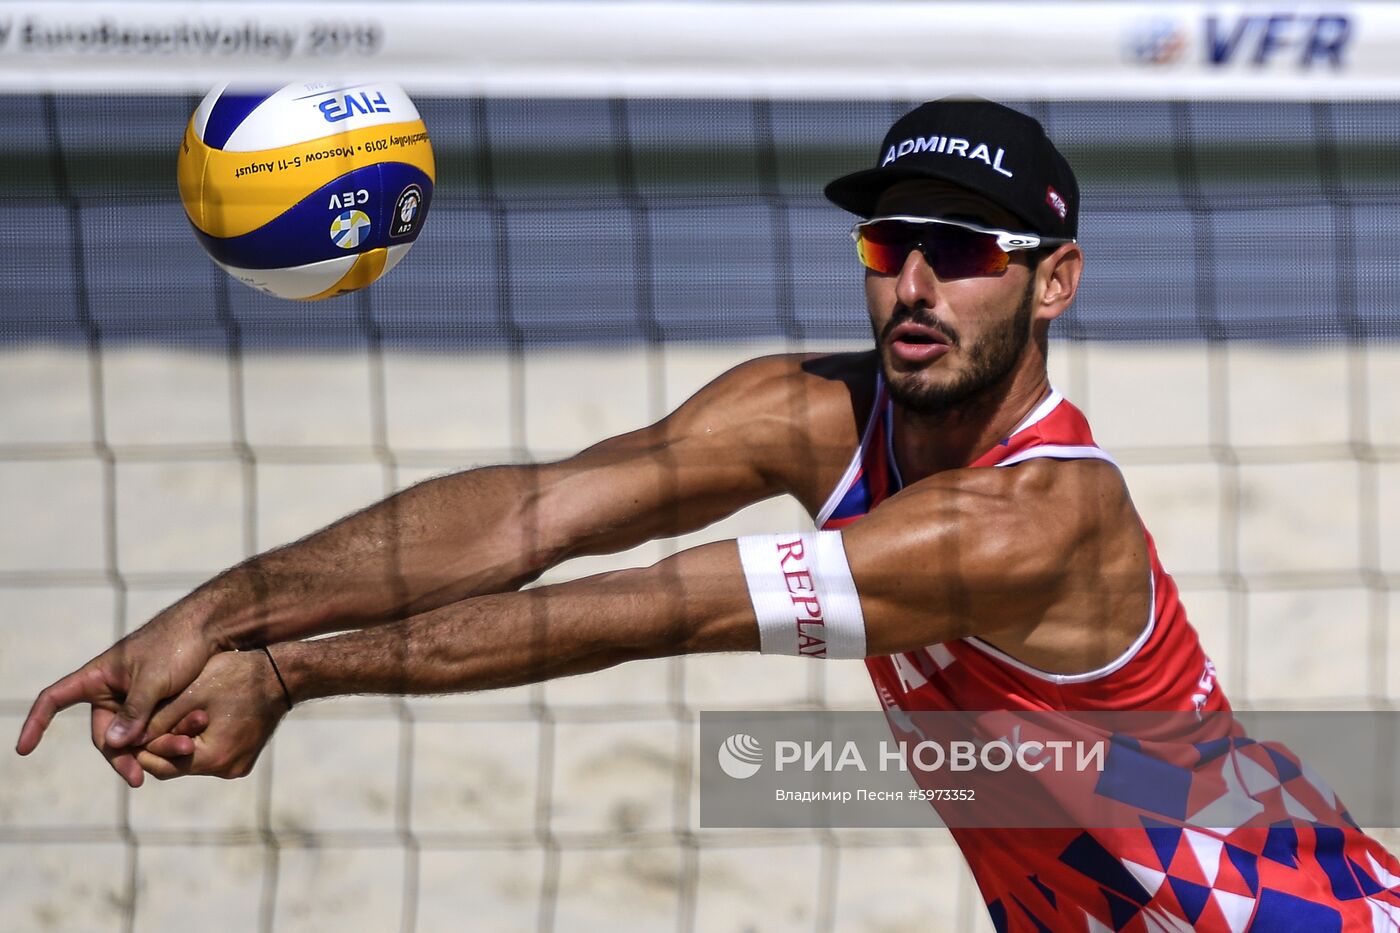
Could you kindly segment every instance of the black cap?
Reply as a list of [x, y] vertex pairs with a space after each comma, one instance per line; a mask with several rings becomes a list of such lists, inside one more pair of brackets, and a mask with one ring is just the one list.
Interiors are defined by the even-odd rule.
[[914, 179], [941, 179], [966, 188], [1013, 212], [1027, 224], [1027, 231], [1047, 236], [1071, 238], [1077, 236], [1079, 190], [1073, 171], [1034, 118], [989, 100], [947, 98], [919, 106], [894, 123], [881, 144], [876, 168], [859, 171], [834, 180], [824, 188], [826, 196], [839, 207], [864, 217], [871, 217], [882, 191], [896, 182]]

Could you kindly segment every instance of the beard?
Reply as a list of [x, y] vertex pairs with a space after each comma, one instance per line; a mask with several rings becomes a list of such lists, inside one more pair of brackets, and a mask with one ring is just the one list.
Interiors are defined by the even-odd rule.
[[[1012, 316], [975, 343], [965, 346], [956, 330], [937, 321], [923, 308], [899, 307], [881, 332], [876, 334], [877, 351], [885, 382], [895, 402], [914, 413], [927, 416], [942, 416], [978, 398], [1003, 381], [1015, 368], [1026, 348], [1031, 329], [1034, 283], [1033, 278], [1027, 286]], [[964, 351], [965, 365], [962, 373], [946, 384], [925, 384], [918, 380], [918, 373], [893, 372], [884, 352], [886, 340], [895, 327], [904, 322], [912, 322], [937, 330], [947, 338], [952, 347]]]

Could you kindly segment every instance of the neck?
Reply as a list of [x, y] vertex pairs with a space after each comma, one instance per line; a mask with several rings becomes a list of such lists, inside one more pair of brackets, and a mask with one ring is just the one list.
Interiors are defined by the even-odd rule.
[[1017, 372], [951, 411], [928, 414], [912, 411], [895, 403], [893, 437], [895, 457], [906, 486], [937, 472], [966, 467], [1007, 436], [1051, 392], [1045, 370], [1029, 375]]

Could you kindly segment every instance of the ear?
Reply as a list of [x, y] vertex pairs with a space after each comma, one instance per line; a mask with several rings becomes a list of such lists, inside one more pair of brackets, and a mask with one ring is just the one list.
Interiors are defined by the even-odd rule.
[[1034, 319], [1048, 321], [1055, 319], [1067, 309], [1075, 298], [1083, 267], [1083, 254], [1078, 244], [1068, 243], [1061, 245], [1039, 263], [1036, 270], [1038, 300], [1034, 308]]

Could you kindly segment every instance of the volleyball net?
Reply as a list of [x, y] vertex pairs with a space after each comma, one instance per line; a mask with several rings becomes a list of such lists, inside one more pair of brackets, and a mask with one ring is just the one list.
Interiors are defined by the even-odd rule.
[[[184, 20], [144, 3], [124, 18], [100, 4], [0, 5], [0, 710], [15, 733], [34, 693], [220, 569], [416, 481], [490, 462], [548, 460], [661, 417], [717, 373], [761, 352], [854, 348], [869, 344], [849, 218], [820, 196], [835, 175], [871, 164], [888, 123], [915, 102], [979, 90], [1038, 117], [1074, 167], [1083, 192], [1081, 297], [1052, 330], [1051, 375], [1121, 462], [1141, 512], [1237, 707], [1391, 709], [1400, 690], [1393, 629], [1400, 575], [1400, 100], [1377, 90], [1393, 66], [1373, 45], [1390, 27], [1383, 10], [1357, 4], [1342, 23], [1287, 12], [1288, 22], [1184, 8], [1173, 19], [1124, 11], [1126, 4], [1068, 4], [1076, 29], [1099, 17], [1116, 63], [1057, 69], [1046, 45], [1070, 40], [1035, 4], [821, 4], [788, 38], [807, 53], [765, 56], [754, 37], [723, 18], [749, 14], [769, 29], [784, 5], [518, 4], [563, 34], [512, 63], [491, 31], [510, 4], [403, 4], [420, 21], [415, 47], [371, 15], [326, 20], [326, 3], [209, 8]], [[441, 699], [352, 698], [298, 708], [248, 779], [124, 788], [90, 747], [82, 714], [72, 712], [30, 759], [0, 756], [0, 865], [8, 914], [37, 929], [990, 929], [960, 857], [944, 831], [701, 830], [696, 819], [696, 715], [706, 709], [876, 709], [863, 666], [726, 656], [649, 661], [553, 684]], [[175, 189], [175, 157], [192, 108], [223, 62], [198, 48], [276, 49], [299, 15], [296, 43], [337, 49], [336, 68], [365, 52], [413, 94], [430, 133], [439, 176], [423, 235], [403, 263], [373, 288], [331, 302], [285, 303], [240, 286], [211, 264], [190, 232]], [[738, 533], [791, 529], [807, 521], [793, 502], [764, 502], [699, 535], [578, 561], [552, 572], [545, 582], [630, 564]], [[903, 62], [883, 69], [868, 39], [881, 17], [914, 16], [910, 32], [961, 27], [991, 65], [951, 40], [928, 75]], [[461, 73], [444, 72], [461, 16], [477, 31]], [[1024, 50], [1040, 70], [1014, 79], [987, 74]], [[141, 72], [141, 49], [176, 49]], [[634, 49], [662, 43], [649, 72]]]

